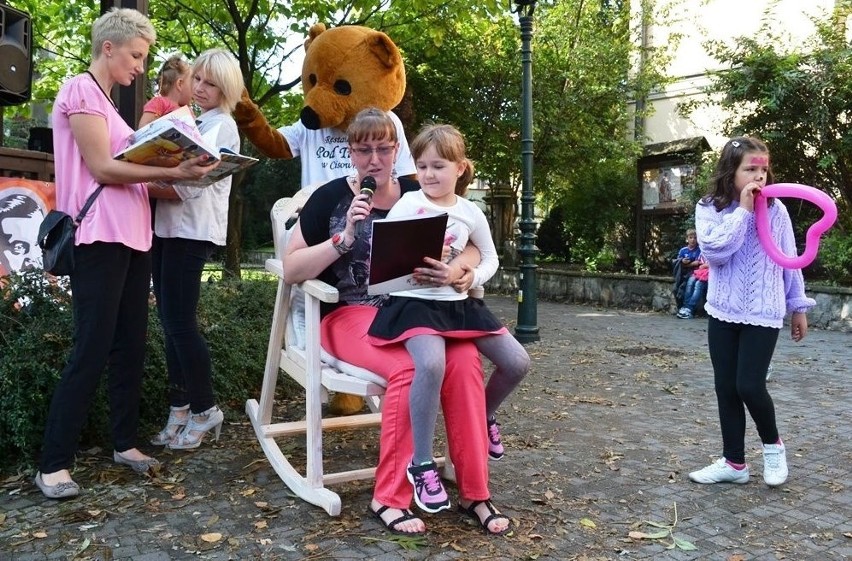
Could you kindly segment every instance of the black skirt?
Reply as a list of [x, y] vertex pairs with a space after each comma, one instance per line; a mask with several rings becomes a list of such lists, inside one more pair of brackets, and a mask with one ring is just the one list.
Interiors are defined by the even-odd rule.
[[488, 310], [483, 300], [469, 297], [462, 300], [440, 301], [416, 298], [391, 296], [379, 309], [368, 332], [372, 344], [381, 345], [402, 341], [417, 335], [432, 334], [452, 338], [472, 338], [508, 332], [501, 322]]

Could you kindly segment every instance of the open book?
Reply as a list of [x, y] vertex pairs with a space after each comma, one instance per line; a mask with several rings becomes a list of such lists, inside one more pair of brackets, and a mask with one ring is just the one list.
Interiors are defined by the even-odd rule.
[[413, 273], [415, 268], [424, 266], [423, 258], [428, 256], [441, 261], [448, 218], [447, 213], [439, 213], [373, 220], [369, 277], [368, 294], [375, 295], [424, 287], [414, 282]]
[[221, 160], [220, 165], [201, 179], [192, 181], [181, 181], [180, 185], [203, 186], [209, 185], [250, 166], [256, 163], [258, 159], [238, 154], [228, 149], [215, 147], [219, 126], [214, 127], [203, 135], [199, 131], [192, 113], [188, 106], [184, 106], [157, 119], [133, 133], [130, 139], [131, 145], [114, 156], [115, 159], [128, 161], [140, 164], [163, 167], [176, 167], [181, 161], [206, 154], [212, 160]]

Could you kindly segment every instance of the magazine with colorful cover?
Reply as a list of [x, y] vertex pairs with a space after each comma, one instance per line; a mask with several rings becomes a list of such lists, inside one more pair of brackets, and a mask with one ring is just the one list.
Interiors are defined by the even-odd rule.
[[175, 167], [185, 160], [199, 156], [206, 155], [213, 160], [221, 160], [220, 164], [203, 178], [192, 181], [181, 181], [180, 185], [206, 186], [249, 167], [257, 162], [256, 158], [245, 156], [224, 148], [218, 148], [215, 143], [219, 127], [215, 127], [203, 135], [199, 131], [192, 113], [188, 106], [184, 106], [153, 121], [135, 132], [131, 137], [129, 146], [115, 155], [115, 159], [133, 162], [138, 164], [165, 167]]
[[372, 224], [372, 237], [369, 274], [368, 294], [375, 295], [421, 288], [413, 279], [413, 269], [424, 266], [423, 258], [428, 256], [441, 261], [448, 218], [447, 213], [433, 213], [375, 220]]

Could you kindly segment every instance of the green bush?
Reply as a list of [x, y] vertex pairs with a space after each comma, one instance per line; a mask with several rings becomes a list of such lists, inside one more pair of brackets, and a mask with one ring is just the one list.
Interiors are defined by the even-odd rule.
[[0, 463], [7, 464], [31, 460], [41, 442], [45, 416], [59, 372], [64, 365], [70, 345], [72, 328], [69, 297], [63, 285], [45, 283], [41, 274], [31, 272], [0, 280], [3, 287], [0, 299], [0, 409]]
[[821, 241], [818, 264], [824, 269], [829, 280], [835, 284], [848, 283], [852, 274], [852, 236], [843, 231], [843, 227], [834, 227]]
[[615, 250], [611, 247], [605, 246], [598, 251], [598, 253], [591, 257], [586, 257], [585, 262], [585, 267], [587, 271], [594, 272], [610, 272], [614, 270], [617, 258]]
[[[5, 279], [0, 305], [0, 409], [0, 469], [34, 465], [41, 447], [43, 429], [53, 390], [71, 348], [72, 320], [67, 287], [46, 283], [41, 273], [28, 273]], [[210, 346], [217, 402], [226, 414], [226, 419], [236, 420], [243, 416], [245, 399], [259, 397], [277, 283], [268, 280], [203, 283], [199, 308], [199, 324]], [[140, 425], [140, 445], [160, 429], [168, 410], [167, 393], [168, 389], [162, 330], [152, 301], [150, 312]], [[107, 399], [102, 385], [94, 402], [81, 438], [81, 447], [96, 445], [109, 447]]]
[[538, 229], [536, 243], [541, 253], [542, 259], [547, 260], [555, 260], [569, 262], [571, 255], [571, 249], [569, 243], [570, 238], [566, 230], [566, 209], [561, 205], [557, 205], [552, 208], [548, 214], [542, 221]]

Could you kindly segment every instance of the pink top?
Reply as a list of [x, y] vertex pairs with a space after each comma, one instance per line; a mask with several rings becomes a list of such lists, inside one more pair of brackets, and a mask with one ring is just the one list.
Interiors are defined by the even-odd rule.
[[160, 95], [156, 95], [145, 104], [143, 108], [143, 112], [153, 113], [156, 117], [160, 117], [179, 108], [179, 105], [175, 102], [168, 98]]
[[[69, 115], [84, 114], [99, 116], [106, 121], [112, 154], [116, 153], [128, 146], [128, 138], [133, 132], [91, 76], [84, 73], [70, 79], [61, 87], [54, 104], [52, 115], [56, 185], [56, 207], [75, 218], [89, 196], [99, 186], [82, 158], [70, 127]], [[107, 183], [82, 221], [76, 233], [76, 245], [87, 244], [100, 241], [121, 243], [135, 250], [146, 251], [150, 250], [152, 237], [150, 208], [147, 190], [143, 184], [112, 185]]]

